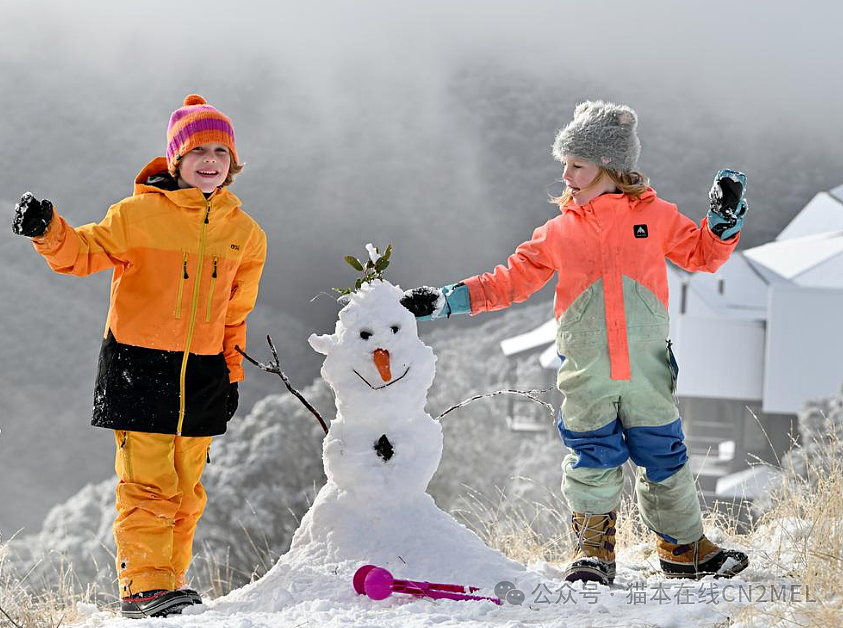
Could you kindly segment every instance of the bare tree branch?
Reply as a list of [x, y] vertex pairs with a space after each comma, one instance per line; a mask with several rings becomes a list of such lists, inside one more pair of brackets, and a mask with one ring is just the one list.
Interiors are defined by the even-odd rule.
[[525, 391], [513, 389], [504, 389], [488, 393], [481, 394], [470, 397], [459, 403], [449, 408], [436, 417], [437, 421], [441, 420], [445, 415], [474, 401], [481, 399], [504, 394], [518, 395], [526, 398], [547, 408], [550, 414], [552, 420], [555, 413], [554, 407], [550, 404], [537, 398], [536, 395], [546, 393], [552, 389], [548, 388], [541, 390], [533, 390]]
[[328, 428], [320, 413], [308, 402], [300, 392], [293, 387], [289, 379], [280, 367], [280, 363], [275, 346], [272, 341], [271, 336], [267, 335], [267, 340], [273, 357], [272, 361], [268, 364], [261, 363], [252, 358], [238, 346], [234, 348], [247, 360], [262, 370], [271, 373], [277, 374], [282, 380], [289, 391], [299, 399], [302, 403], [317, 419], [326, 434], [328, 433]]
[[7, 619], [11, 624], [17, 628], [21, 628], [21, 626], [10, 617], [8, 613], [1, 607], [0, 606], [0, 611]]

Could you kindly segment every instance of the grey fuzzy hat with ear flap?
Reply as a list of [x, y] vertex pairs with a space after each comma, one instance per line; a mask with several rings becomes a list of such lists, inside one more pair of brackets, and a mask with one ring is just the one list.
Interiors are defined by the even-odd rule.
[[640, 153], [640, 144], [637, 134], [637, 116], [634, 110], [627, 106], [601, 101], [586, 101], [575, 108], [573, 120], [557, 134], [552, 150], [553, 157], [562, 163], [564, 156], [575, 157], [592, 162], [611, 170], [630, 172], [637, 170], [637, 163]]

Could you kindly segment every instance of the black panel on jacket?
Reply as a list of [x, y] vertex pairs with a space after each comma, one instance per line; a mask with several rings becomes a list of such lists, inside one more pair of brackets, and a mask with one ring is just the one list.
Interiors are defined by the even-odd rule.
[[[112, 429], [170, 434], [176, 434], [179, 415], [179, 379], [184, 352], [150, 349], [119, 343], [110, 330], [101, 347], [94, 398], [92, 425]], [[211, 436], [225, 433], [227, 420], [226, 403], [229, 390], [229, 373], [223, 354], [199, 355], [190, 353], [186, 373], [186, 407], [182, 436]]]

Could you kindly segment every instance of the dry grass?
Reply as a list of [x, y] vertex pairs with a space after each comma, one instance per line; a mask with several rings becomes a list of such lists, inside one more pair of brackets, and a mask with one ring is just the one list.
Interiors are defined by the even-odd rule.
[[0, 548], [0, 625], [9, 626], [16, 628], [57, 628], [62, 625], [76, 622], [80, 619], [79, 604], [93, 604], [97, 597], [96, 585], [85, 586], [81, 591], [74, 577], [72, 566], [60, 561], [59, 586], [37, 592], [28, 582], [28, 574], [21, 577], [14, 575], [7, 567], [7, 556], [8, 544], [4, 543]]
[[755, 542], [755, 560], [769, 565], [771, 573], [789, 578], [799, 583], [810, 592], [813, 603], [754, 605], [746, 608], [737, 619], [747, 626], [770, 628], [774, 626], [817, 627], [843, 627], [843, 444], [840, 433], [841, 427], [828, 420], [822, 442], [810, 443], [812, 454], [799, 472], [786, 463], [783, 484], [772, 497], [772, 506], [758, 521], [750, 538]]
[[209, 599], [215, 599], [224, 596], [247, 583], [253, 582], [261, 577], [272, 568], [280, 555], [269, 547], [269, 543], [264, 532], [261, 543], [256, 543], [249, 532], [243, 527], [243, 533], [254, 553], [254, 568], [247, 573], [231, 564], [230, 557], [227, 551], [222, 555], [218, 552], [214, 552], [206, 541], [202, 546], [202, 553], [195, 554], [190, 573], [196, 574], [195, 581], [191, 584], [198, 587], [203, 597]]
[[510, 499], [503, 490], [498, 489], [493, 502], [470, 487], [464, 487], [466, 494], [466, 506], [453, 512], [454, 516], [476, 532], [487, 545], [497, 549], [512, 559], [525, 564], [536, 561], [553, 563], [570, 548], [567, 537], [553, 532], [567, 529], [570, 515], [566, 507], [559, 497], [548, 491], [546, 502], [520, 502]]
[[[119, 602], [116, 582], [100, 583], [84, 583], [74, 572], [72, 564], [61, 555], [53, 554], [48, 563], [51, 574], [33, 580], [32, 571], [21, 575], [12, 568], [12, 561], [8, 555], [10, 546], [8, 542], [0, 544], [0, 628], [56, 628], [81, 621], [93, 608], [113, 612], [117, 617]], [[191, 572], [195, 575], [191, 583], [205, 599], [215, 599], [259, 578], [273, 566], [278, 557], [278, 553], [271, 550], [265, 533], [261, 529], [262, 539], [256, 543], [244, 526], [243, 531], [246, 542], [255, 554], [255, 567], [248, 574], [232, 565], [227, 553], [214, 552], [208, 543], [204, 543], [200, 551], [195, 554]]]
[[[560, 567], [565, 566], [574, 552], [575, 540], [570, 524], [571, 513], [564, 500], [558, 493], [545, 489], [545, 500], [528, 502], [511, 498], [499, 488], [493, 500], [466, 486], [466, 505], [452, 513], [476, 532], [486, 544], [500, 551], [510, 558], [524, 564], [539, 561]], [[616, 525], [616, 545], [620, 548], [648, 545], [654, 549], [655, 535], [641, 520], [635, 500], [625, 495], [619, 507]], [[747, 541], [738, 532], [743, 523], [730, 515], [730, 510], [714, 503], [703, 515], [705, 530], [717, 529], [720, 537], [743, 544]], [[516, 478], [523, 481], [530, 481], [525, 478]], [[746, 507], [739, 503], [735, 507]]]

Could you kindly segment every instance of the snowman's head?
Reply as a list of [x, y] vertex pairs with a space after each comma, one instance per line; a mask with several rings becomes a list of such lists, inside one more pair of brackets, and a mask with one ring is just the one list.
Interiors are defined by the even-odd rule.
[[347, 303], [340, 312], [334, 334], [310, 335], [309, 342], [314, 349], [326, 356], [321, 373], [336, 393], [338, 405], [351, 406], [359, 402], [369, 408], [385, 403], [401, 403], [409, 411], [416, 410], [411, 405], [420, 403], [422, 408], [434, 376], [436, 359], [432, 349], [419, 340], [415, 316], [399, 303], [404, 291], [382, 279], [364, 285], [356, 292], [351, 294]]

